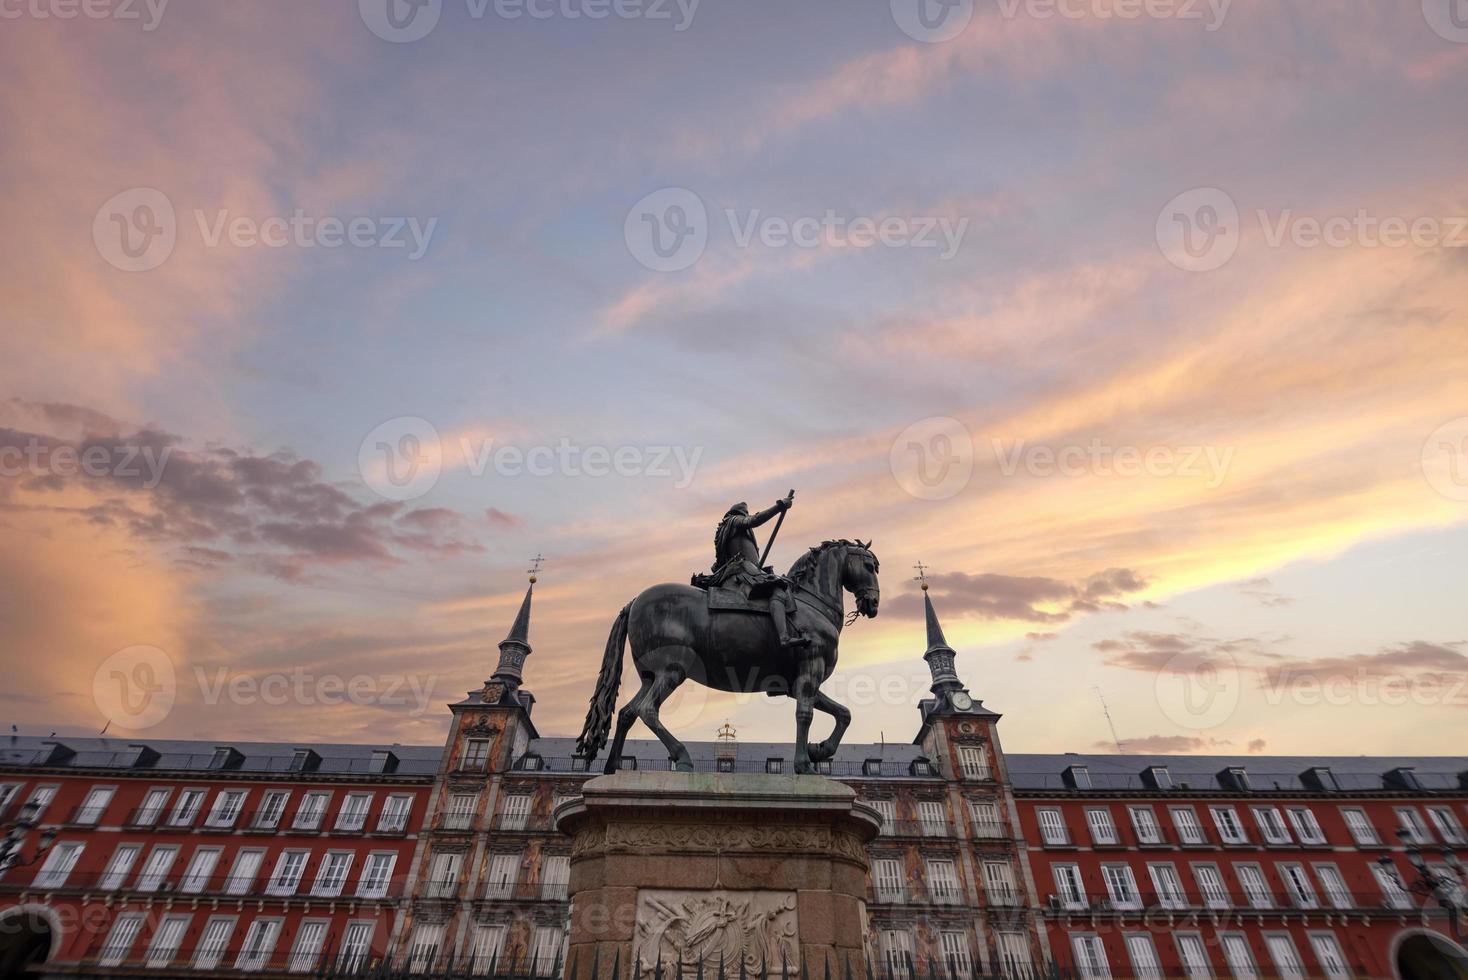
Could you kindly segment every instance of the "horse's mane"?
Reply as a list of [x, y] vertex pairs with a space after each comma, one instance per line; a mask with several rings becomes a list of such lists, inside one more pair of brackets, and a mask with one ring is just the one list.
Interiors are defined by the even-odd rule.
[[823, 553], [833, 547], [842, 546], [861, 548], [868, 548], [859, 542], [846, 539], [833, 539], [824, 541], [820, 545], [811, 547], [793, 563], [787, 574], [789, 578], [797, 583], [802, 583], [814, 574], [818, 560]]

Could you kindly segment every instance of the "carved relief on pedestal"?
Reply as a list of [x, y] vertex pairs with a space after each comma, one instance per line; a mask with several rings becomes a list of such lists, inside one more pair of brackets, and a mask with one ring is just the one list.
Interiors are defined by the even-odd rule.
[[644, 971], [653, 971], [660, 960], [666, 967], [681, 961], [689, 968], [701, 961], [716, 970], [721, 957], [728, 971], [737, 970], [741, 956], [747, 972], [754, 973], [767, 963], [773, 970], [783, 961], [792, 965], [799, 963], [799, 938], [795, 892], [786, 891], [761, 891], [640, 889], [638, 896], [634, 952]]

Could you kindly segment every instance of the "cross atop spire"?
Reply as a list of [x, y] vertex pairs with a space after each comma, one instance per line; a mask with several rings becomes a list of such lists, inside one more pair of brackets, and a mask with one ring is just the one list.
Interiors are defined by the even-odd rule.
[[926, 578], [926, 572], [929, 567], [919, 560], [912, 567], [917, 570], [918, 574], [914, 577], [914, 581], [919, 581], [922, 591], [926, 592], [928, 589], [928, 584]]
[[529, 577], [529, 581], [532, 585], [538, 581], [538, 573], [546, 559], [539, 553], [531, 560], [531, 567], [526, 570]]

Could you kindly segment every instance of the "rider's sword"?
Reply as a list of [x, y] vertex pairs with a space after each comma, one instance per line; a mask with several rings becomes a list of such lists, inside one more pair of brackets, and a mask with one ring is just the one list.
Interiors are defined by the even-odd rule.
[[[782, 510], [777, 519], [777, 522], [771, 533], [759, 563], [761, 568], [763, 568], [785, 517], [788, 512], [788, 507], [784, 510]], [[793, 499], [794, 490], [792, 487], [787, 496]]]

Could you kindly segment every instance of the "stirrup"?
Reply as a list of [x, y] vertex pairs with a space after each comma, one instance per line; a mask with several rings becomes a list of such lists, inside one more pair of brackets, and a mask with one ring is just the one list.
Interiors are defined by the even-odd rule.
[[779, 639], [779, 643], [782, 648], [800, 647], [809, 646], [812, 642], [810, 638], [802, 634], [796, 633]]

